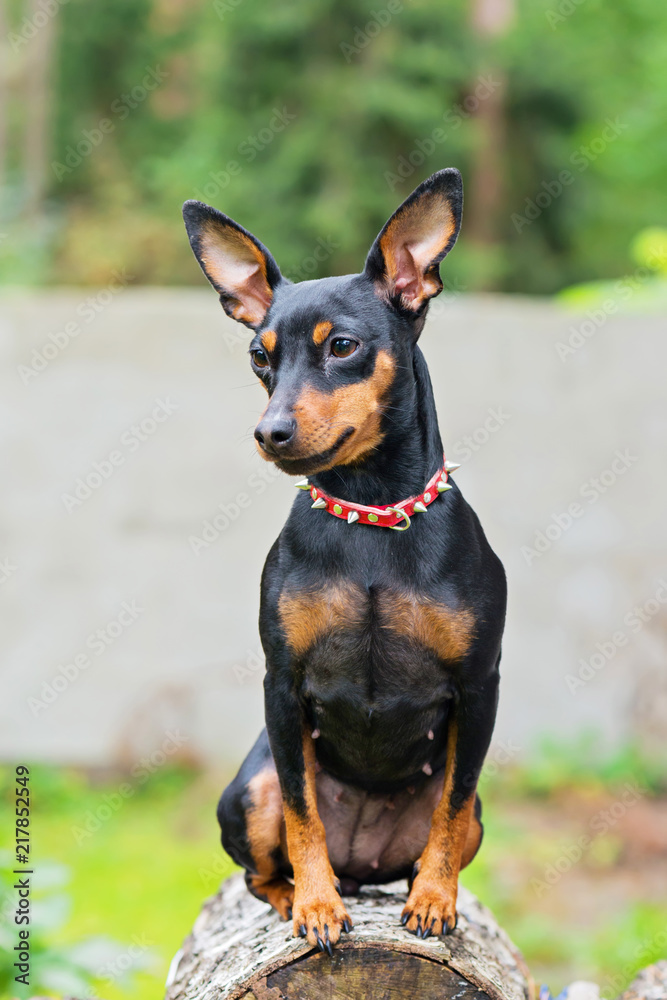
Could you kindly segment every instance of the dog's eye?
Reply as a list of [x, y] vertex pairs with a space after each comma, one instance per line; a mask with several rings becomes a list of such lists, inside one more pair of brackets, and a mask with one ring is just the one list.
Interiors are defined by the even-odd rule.
[[255, 350], [251, 351], [251, 356], [254, 363], [258, 368], [267, 368], [269, 364], [268, 358], [264, 351], [260, 349]]
[[339, 338], [334, 339], [331, 344], [331, 353], [335, 356], [341, 358], [347, 357], [354, 353], [358, 346], [356, 342], [347, 338]]

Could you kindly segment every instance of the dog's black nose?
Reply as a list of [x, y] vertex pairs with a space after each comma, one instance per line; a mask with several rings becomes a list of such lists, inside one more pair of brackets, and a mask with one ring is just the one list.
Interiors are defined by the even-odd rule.
[[268, 453], [276, 453], [290, 442], [296, 429], [296, 422], [294, 418], [288, 417], [278, 417], [263, 420], [258, 424], [254, 435], [260, 446]]

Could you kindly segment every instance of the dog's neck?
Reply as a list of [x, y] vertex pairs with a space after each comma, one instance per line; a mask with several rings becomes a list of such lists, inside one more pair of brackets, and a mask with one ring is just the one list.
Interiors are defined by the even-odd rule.
[[413, 378], [409, 378], [408, 372], [401, 371], [399, 384], [395, 387], [383, 418], [384, 437], [379, 447], [361, 462], [354, 465], [342, 465], [307, 477], [311, 483], [331, 496], [347, 501], [367, 505], [384, 505], [397, 502], [422, 492], [429, 480], [442, 464], [443, 452], [429, 372], [424, 358], [419, 348], [415, 346], [412, 358]]

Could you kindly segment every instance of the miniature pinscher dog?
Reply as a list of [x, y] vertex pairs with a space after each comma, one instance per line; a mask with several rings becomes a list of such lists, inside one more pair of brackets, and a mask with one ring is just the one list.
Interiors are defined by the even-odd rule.
[[449, 478], [454, 463], [445, 463], [428, 368], [418, 345], [430, 299], [443, 290], [438, 267], [457, 239], [462, 213], [462, 180], [451, 167], [431, 175], [405, 200], [374, 240], [362, 273], [293, 283], [284, 278], [269, 251], [250, 233], [222, 213], [196, 200], [184, 203], [184, 218], [192, 249], [227, 314], [251, 329], [250, 362], [269, 399], [254, 434], [259, 455], [290, 475], [305, 476], [284, 527], [267, 558], [261, 581], [260, 634], [266, 658], [265, 729], [218, 802], [223, 847], [245, 871], [248, 889], [293, 922], [293, 931], [327, 952], [352, 925], [343, 900], [363, 885], [408, 878], [409, 892], [401, 923], [421, 939], [455, 929], [458, 874], [477, 853], [483, 833], [477, 783], [495, 723], [506, 599], [505, 574], [474, 513]]

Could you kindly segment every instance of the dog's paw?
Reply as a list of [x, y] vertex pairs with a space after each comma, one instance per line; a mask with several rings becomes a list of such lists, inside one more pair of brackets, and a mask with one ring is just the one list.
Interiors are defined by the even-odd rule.
[[256, 894], [267, 901], [279, 914], [283, 920], [287, 921], [292, 917], [294, 894], [294, 886], [284, 878], [276, 878], [268, 881], [258, 881], [255, 885]]
[[353, 925], [341, 898], [333, 884], [324, 891], [322, 887], [303, 895], [296, 891], [293, 909], [294, 936], [306, 937], [311, 945], [316, 946], [332, 955], [332, 948], [339, 940], [342, 932], [349, 932]]
[[433, 935], [445, 935], [452, 932], [456, 926], [456, 904], [457, 888], [455, 883], [453, 890], [443, 881], [424, 877], [418, 873], [412, 885], [406, 904], [402, 912], [401, 921], [408, 931], [423, 939]]

